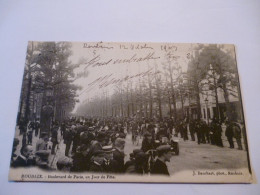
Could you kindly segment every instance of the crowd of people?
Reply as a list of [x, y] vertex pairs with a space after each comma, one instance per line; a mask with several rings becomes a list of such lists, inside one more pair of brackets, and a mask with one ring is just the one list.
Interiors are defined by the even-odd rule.
[[[18, 158], [16, 155], [16, 148], [19, 144], [19, 139], [15, 138], [11, 163], [11, 167], [20, 167], [37, 166], [43, 169], [50, 170], [57, 169], [62, 171], [83, 172], [111, 173], [146, 174], [157, 174], [170, 175], [166, 166], [166, 162], [170, 160], [173, 153], [171, 145], [165, 139], [169, 140], [174, 136], [183, 138], [184, 141], [188, 140], [195, 141], [199, 144], [210, 144], [223, 147], [221, 124], [214, 120], [209, 125], [205, 122], [201, 120], [197, 120], [189, 121], [185, 119], [177, 123], [171, 118], [166, 118], [158, 120], [154, 119], [142, 118], [138, 119], [134, 118], [84, 118], [72, 118], [62, 122], [63, 123], [54, 122], [49, 132], [41, 130], [39, 121], [24, 123], [20, 123], [19, 128], [22, 139], [22, 146]], [[234, 122], [226, 121], [227, 127], [225, 133], [231, 148], [234, 148], [233, 138], [235, 138], [239, 149], [242, 150], [241, 135], [241, 127]], [[124, 152], [126, 135], [131, 133], [133, 142], [138, 136], [143, 140], [139, 149], [134, 149], [130, 156], [129, 160], [125, 162], [125, 158], [126, 154]], [[61, 155], [57, 155], [57, 151], [61, 143], [65, 144], [65, 152]], [[32, 148], [32, 138], [37, 138], [36, 147]]]

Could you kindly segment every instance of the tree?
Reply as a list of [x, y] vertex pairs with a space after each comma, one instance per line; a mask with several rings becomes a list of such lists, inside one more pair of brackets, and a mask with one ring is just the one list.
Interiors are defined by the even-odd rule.
[[[235, 59], [232, 55], [231, 51], [227, 50], [222, 46], [218, 45], [207, 45], [209, 46], [205, 46], [201, 49], [200, 56], [200, 63], [208, 70], [208, 74], [204, 74], [204, 78], [207, 78], [209, 82], [207, 83], [210, 85], [211, 89], [213, 88], [215, 95], [217, 106], [218, 108], [218, 99], [217, 90], [220, 89], [223, 91], [224, 97], [226, 104], [227, 110], [227, 114], [228, 118], [232, 119], [232, 114], [230, 104], [229, 95], [231, 95], [237, 97], [239, 96], [238, 89], [239, 89], [237, 76], [238, 74], [236, 70], [236, 64]], [[206, 77], [209, 77], [209, 73], [212, 79], [210, 80]]]
[[178, 64], [177, 61], [179, 57], [180, 56], [174, 56], [172, 55], [170, 56], [166, 54], [165, 57], [166, 61], [167, 62], [163, 63], [164, 74], [166, 78], [169, 78], [169, 86], [171, 90], [171, 101], [172, 99], [174, 117], [175, 123], [177, 119], [177, 113], [176, 98], [176, 94], [175, 87], [177, 83], [176, 82], [178, 78], [179, 77], [181, 72], [181, 68]]
[[191, 59], [189, 63], [188, 62], [187, 78], [187, 82], [188, 82], [190, 86], [189, 89], [189, 93], [190, 97], [189, 98], [195, 97], [196, 101], [197, 111], [197, 119], [200, 119], [201, 117], [201, 109], [200, 98], [200, 94], [202, 91], [201, 81], [206, 73], [206, 71], [202, 64], [200, 62], [200, 58], [199, 51], [203, 45], [200, 45], [194, 49], [195, 52], [193, 56], [191, 56]]
[[[69, 58], [72, 53], [71, 50], [71, 46], [69, 43], [59, 42], [58, 43], [52, 42], [46, 42], [42, 43], [38, 42], [30, 42], [28, 48], [25, 72], [24, 74], [28, 81], [27, 92], [27, 98], [21, 97], [21, 99], [26, 99], [26, 107], [25, 116], [28, 117], [29, 115], [30, 107], [34, 107], [33, 108], [38, 106], [37, 104], [41, 103], [42, 107], [49, 100], [46, 95], [47, 91], [51, 89], [53, 94], [52, 103], [54, 107], [54, 120], [61, 120], [65, 117], [66, 113], [71, 112], [74, 107], [77, 100], [76, 97], [77, 97], [76, 92], [79, 88], [79, 87], [73, 84], [73, 79], [74, 75], [73, 71], [73, 67], [69, 61]], [[35, 94], [42, 94], [41, 101], [35, 101]], [[25, 100], [22, 100], [19, 107], [23, 107], [21, 103]], [[32, 99], [32, 101], [28, 100]]]

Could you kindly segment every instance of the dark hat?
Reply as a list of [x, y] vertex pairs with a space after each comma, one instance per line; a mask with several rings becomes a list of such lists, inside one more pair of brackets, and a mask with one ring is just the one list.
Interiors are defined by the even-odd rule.
[[105, 155], [105, 152], [102, 150], [97, 150], [93, 152], [93, 156], [96, 157], [100, 156], [101, 157]]
[[136, 163], [140, 163], [145, 161], [147, 157], [147, 156], [144, 152], [140, 151], [142, 152], [137, 153], [135, 157], [136, 161]]
[[99, 141], [101, 141], [106, 139], [106, 134], [104, 132], [100, 132], [99, 134], [98, 132], [97, 139]]
[[81, 132], [80, 134], [80, 138], [81, 140], [85, 140], [88, 139], [88, 134], [90, 133], [86, 132]]
[[129, 154], [130, 158], [134, 158], [134, 154], [132, 153]]
[[89, 133], [88, 136], [88, 140], [91, 141], [95, 139], [95, 135], [93, 133]]

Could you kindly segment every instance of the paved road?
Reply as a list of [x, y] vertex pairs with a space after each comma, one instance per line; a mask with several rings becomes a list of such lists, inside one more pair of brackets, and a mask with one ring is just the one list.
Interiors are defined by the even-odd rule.
[[[180, 171], [186, 170], [219, 169], [227, 169], [247, 167], [247, 154], [245, 150], [241, 150], [233, 149], [228, 148], [228, 143], [224, 142], [224, 146], [223, 148], [208, 144], [197, 144], [197, 142], [188, 140], [184, 142], [182, 138], [177, 138], [179, 139], [180, 153], [178, 156], [173, 156], [170, 163], [167, 163], [170, 174], [173, 174]], [[125, 146], [126, 159], [130, 158], [128, 154], [132, 152], [136, 148], [141, 148], [141, 139], [139, 145], [133, 145], [131, 141], [131, 135], [127, 135], [126, 140], [126, 148]]]

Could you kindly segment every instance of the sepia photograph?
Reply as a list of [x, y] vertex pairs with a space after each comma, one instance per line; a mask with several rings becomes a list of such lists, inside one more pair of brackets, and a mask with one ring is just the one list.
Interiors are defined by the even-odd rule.
[[22, 84], [10, 163], [9, 180], [15, 181], [62, 182], [115, 182], [160, 183], [253, 183], [253, 171], [251, 167], [245, 119], [236, 56], [235, 46], [230, 44], [169, 43], [93, 42], [47, 42], [29, 41], [27, 50]]

